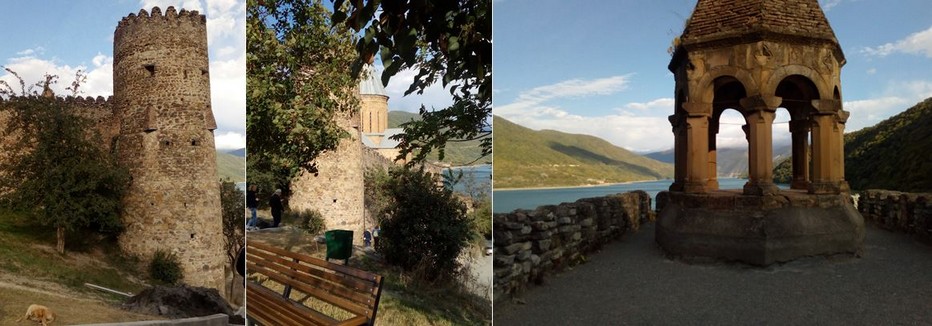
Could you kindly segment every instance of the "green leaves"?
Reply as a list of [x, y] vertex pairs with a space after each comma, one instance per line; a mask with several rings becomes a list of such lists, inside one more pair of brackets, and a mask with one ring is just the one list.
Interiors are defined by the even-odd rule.
[[[420, 162], [432, 151], [443, 151], [448, 140], [490, 139], [482, 142], [484, 155], [491, 153], [491, 138], [490, 125], [491, 111], [492, 57], [491, 0], [435, 1], [398, 1], [360, 0], [347, 2], [335, 1], [334, 6], [341, 15], [334, 15], [333, 26], [344, 26], [359, 32], [365, 29], [364, 35], [356, 44], [358, 58], [353, 70], [354, 76], [360, 72], [362, 62], [378, 52], [385, 68], [381, 79], [384, 85], [401, 70], [412, 69], [418, 72], [405, 94], [419, 94], [439, 80], [444, 87], [452, 85], [453, 105], [446, 108], [424, 108], [421, 112], [430, 112], [432, 117], [405, 125], [405, 133], [399, 136], [402, 157], [412, 153], [414, 159], [409, 164]], [[378, 17], [374, 17], [377, 8], [382, 10]]]
[[324, 151], [333, 150], [347, 134], [337, 121], [349, 115], [359, 104], [354, 90], [359, 81], [346, 69], [355, 63], [354, 36], [344, 27], [331, 28], [331, 19], [343, 21], [349, 17], [339, 13], [331, 14], [318, 0], [282, 0], [261, 2], [250, 0], [247, 6], [247, 75], [247, 132], [249, 136], [248, 179], [266, 182], [262, 189], [274, 189], [285, 185], [302, 171], [315, 172], [314, 159]]

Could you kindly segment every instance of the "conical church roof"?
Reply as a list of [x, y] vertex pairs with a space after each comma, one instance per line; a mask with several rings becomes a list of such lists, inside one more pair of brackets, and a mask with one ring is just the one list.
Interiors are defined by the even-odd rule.
[[360, 94], [373, 95], [377, 95], [388, 96], [380, 80], [380, 74], [376, 73], [374, 66], [371, 64], [366, 64], [363, 69], [364, 73], [366, 77], [361, 80], [359, 86]]
[[699, 0], [681, 37], [681, 43], [685, 46], [713, 41], [724, 41], [728, 39], [765, 38], [790, 38], [828, 41], [837, 45], [837, 40], [817, 0]]

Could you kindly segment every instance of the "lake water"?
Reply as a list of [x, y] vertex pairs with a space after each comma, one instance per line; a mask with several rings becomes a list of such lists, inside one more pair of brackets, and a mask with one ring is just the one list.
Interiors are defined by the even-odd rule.
[[[661, 180], [657, 181], [651, 181], [588, 187], [539, 189], [516, 190], [493, 190], [493, 213], [507, 213], [519, 209], [532, 209], [544, 205], [554, 205], [566, 202], [573, 202], [582, 198], [598, 197], [637, 190], [645, 190], [653, 199], [659, 191], [667, 190], [674, 180]], [[748, 179], [728, 178], [718, 178], [720, 189], [742, 189]], [[786, 185], [777, 185], [786, 190]]]
[[[475, 191], [479, 193], [489, 194], [491, 191], [492, 165], [478, 165], [475, 166], [451, 168], [454, 172], [458, 171], [462, 171], [463, 175], [459, 183], [455, 184], [453, 188], [454, 192], [459, 192], [467, 194], [471, 191]], [[445, 174], [447, 169], [443, 169]]]

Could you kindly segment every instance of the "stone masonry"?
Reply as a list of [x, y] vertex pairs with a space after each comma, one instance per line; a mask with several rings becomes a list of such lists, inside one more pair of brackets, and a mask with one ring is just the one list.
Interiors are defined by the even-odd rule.
[[654, 212], [650, 209], [651, 198], [644, 190], [601, 197], [581, 199], [575, 202], [541, 206], [533, 210], [517, 210], [511, 213], [495, 214], [493, 218], [494, 254], [494, 282], [495, 296], [499, 297], [503, 294], [512, 294], [524, 288], [531, 282], [540, 283], [546, 274], [563, 270], [585, 260], [584, 255], [600, 249], [604, 244], [620, 237], [630, 231], [637, 231], [642, 223], [654, 221]]
[[885, 229], [901, 232], [912, 235], [918, 239], [932, 245], [932, 197], [931, 193], [906, 193], [884, 190], [867, 190], [860, 193], [858, 209], [864, 218]]
[[[360, 140], [359, 121], [359, 112], [354, 110], [337, 113], [336, 117], [337, 123], [351, 136], [341, 140], [336, 150], [323, 153], [316, 158], [317, 173], [302, 173], [291, 185], [292, 195], [289, 199], [290, 209], [299, 211], [313, 208], [322, 214], [327, 230], [340, 229], [353, 231], [354, 244], [362, 245], [362, 236], [364, 225], [364, 190], [363, 145]], [[371, 224], [365, 227], [372, 228]]]
[[113, 142], [121, 163], [130, 170], [132, 180], [128, 193], [123, 200], [125, 232], [120, 236], [120, 245], [124, 251], [147, 258], [157, 250], [171, 251], [180, 258], [187, 284], [223, 290], [224, 260], [219, 191], [213, 133], [216, 126], [211, 107], [206, 22], [206, 17], [196, 11], [176, 10], [169, 6], [163, 14], [157, 6], [149, 13], [145, 9], [125, 17], [119, 22], [114, 35], [113, 94], [112, 103], [114, 114], [119, 116], [118, 134]]

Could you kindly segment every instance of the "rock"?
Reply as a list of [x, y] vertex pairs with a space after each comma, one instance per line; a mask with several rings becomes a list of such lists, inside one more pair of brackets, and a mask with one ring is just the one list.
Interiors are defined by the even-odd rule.
[[155, 286], [144, 290], [126, 301], [123, 306], [126, 310], [138, 313], [164, 316], [173, 319], [206, 316], [220, 313], [231, 315], [235, 313], [230, 305], [222, 298], [217, 290], [200, 287], [192, 287], [185, 285], [175, 286]]

